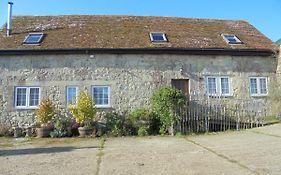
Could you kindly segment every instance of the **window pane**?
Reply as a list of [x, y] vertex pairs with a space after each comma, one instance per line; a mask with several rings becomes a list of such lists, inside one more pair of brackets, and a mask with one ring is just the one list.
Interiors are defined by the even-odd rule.
[[153, 34], [152, 36], [154, 41], [160, 41], [164, 40], [163, 35], [161, 34]]
[[236, 40], [234, 36], [229, 36], [227, 37], [226, 37], [229, 42], [232, 43], [236, 43]]
[[229, 93], [229, 79], [227, 78], [221, 78], [221, 91], [222, 95], [230, 94]]
[[67, 87], [67, 104], [76, 104], [77, 89], [77, 87]]
[[260, 93], [263, 94], [267, 94], [267, 90], [266, 79], [264, 78], [260, 78]]
[[166, 41], [166, 38], [164, 33], [150, 33], [152, 41], [163, 41], [161, 42]]
[[16, 102], [16, 106], [26, 106], [26, 95], [27, 89], [25, 88], [19, 88], [15, 89], [17, 90]]
[[216, 78], [208, 78], [208, 93], [212, 95], [215, 95], [217, 93], [216, 84]]
[[40, 43], [43, 36], [43, 33], [36, 33], [38, 34], [32, 33], [34, 34], [29, 34], [25, 40], [24, 43], [27, 44], [36, 44]]
[[235, 44], [240, 43], [242, 42], [234, 35], [224, 35], [225, 39], [231, 44]]
[[257, 90], [257, 79], [255, 78], [251, 78], [250, 81], [250, 90], [251, 94], [257, 94], [258, 93]]
[[108, 105], [109, 103], [109, 99], [108, 101], [109, 95], [109, 87], [94, 87], [93, 90], [93, 97], [96, 104], [97, 105]]
[[30, 88], [29, 102], [29, 106], [38, 106], [39, 102], [39, 88]]

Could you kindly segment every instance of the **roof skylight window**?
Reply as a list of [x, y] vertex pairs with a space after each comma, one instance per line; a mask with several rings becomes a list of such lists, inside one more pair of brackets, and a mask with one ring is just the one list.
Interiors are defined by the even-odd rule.
[[150, 38], [152, 42], [167, 42], [167, 38], [165, 34], [166, 33], [158, 32], [151, 32], [150, 34]]
[[29, 33], [27, 37], [25, 39], [23, 43], [26, 44], [34, 44], [36, 45], [41, 43], [43, 39], [44, 34], [42, 33]]
[[222, 34], [223, 37], [228, 44], [242, 44], [242, 42], [237, 36], [229, 34]]

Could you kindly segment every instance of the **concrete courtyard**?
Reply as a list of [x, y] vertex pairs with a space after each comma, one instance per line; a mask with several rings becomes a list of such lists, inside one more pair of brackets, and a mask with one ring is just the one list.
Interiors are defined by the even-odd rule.
[[281, 123], [269, 126], [242, 131], [219, 133], [212, 133], [201, 135], [195, 135], [179, 137], [142, 137], [107, 138], [104, 145], [101, 140], [89, 138], [84, 139], [80, 138], [52, 139], [16, 139], [0, 138], [0, 174], [7, 175], [21, 174], [26, 175], [49, 174], [57, 175], [88, 174], [98, 175], [123, 174], [130, 175], [139, 174], [141, 175], [146, 174], [159, 175], [165, 174], [170, 175], [191, 174], [198, 175], [205, 174], [212, 175], [225, 174], [230, 175], [235, 174], [239, 175], [256, 174], [281, 174]]

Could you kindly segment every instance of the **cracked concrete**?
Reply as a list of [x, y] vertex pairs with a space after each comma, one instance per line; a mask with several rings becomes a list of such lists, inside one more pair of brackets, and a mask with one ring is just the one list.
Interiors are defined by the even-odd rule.
[[[46, 140], [35, 140], [14, 146], [10, 147], [11, 143], [6, 139], [0, 137], [0, 174], [55, 174], [94, 174], [99, 170], [98, 175], [123, 174], [137, 174], [167, 174], [171, 175], [176, 174], [185, 174], [190, 175], [201, 174], [216, 175], [218, 174], [237, 175], [245, 174], [262, 175], [266, 174], [279, 175], [281, 171], [281, 151], [280, 147], [281, 143], [281, 124], [278, 124], [270, 126], [236, 132], [214, 133], [181, 137], [138, 137], [108, 138], [102, 150], [101, 148], [98, 139], [78, 139], [71, 142], [67, 139], [54, 142], [52, 139], [48, 139], [48, 144], [40, 144]], [[102, 151], [102, 156], [97, 155]]]

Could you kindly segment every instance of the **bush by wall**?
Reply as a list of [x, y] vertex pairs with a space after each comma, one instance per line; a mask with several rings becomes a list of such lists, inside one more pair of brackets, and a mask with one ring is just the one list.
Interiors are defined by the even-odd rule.
[[183, 92], [177, 89], [169, 87], [163, 87], [154, 93], [151, 100], [152, 100], [153, 111], [156, 113], [159, 118], [161, 125], [160, 129], [160, 133], [163, 134], [167, 133], [169, 128], [174, 126], [173, 125], [179, 120], [179, 116], [176, 115], [176, 110], [180, 107], [184, 106], [186, 102], [186, 97], [183, 93]]
[[132, 121], [134, 126], [138, 132], [137, 132], [139, 136], [142, 136], [152, 134], [158, 134], [159, 132], [159, 121], [156, 116], [155, 113], [148, 109], [144, 108], [139, 108], [134, 110], [130, 113], [130, 117]]
[[125, 115], [121, 115], [117, 113], [113, 112], [111, 113], [107, 113], [105, 117], [106, 121], [106, 125], [108, 129], [109, 135], [117, 137], [118, 136], [123, 136], [134, 135], [136, 134], [136, 130], [133, 124], [132, 120]]

